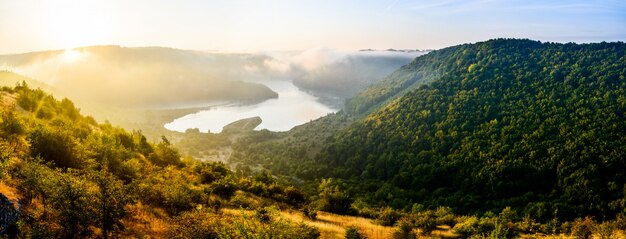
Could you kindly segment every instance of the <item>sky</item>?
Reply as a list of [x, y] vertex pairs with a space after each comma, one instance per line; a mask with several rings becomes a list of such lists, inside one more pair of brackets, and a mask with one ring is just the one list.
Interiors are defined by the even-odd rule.
[[327, 47], [350, 50], [369, 48], [378, 49], [437, 49], [453, 45], [502, 37], [511, 38], [526, 38], [544, 41], [571, 42], [626, 41], [626, 1], [620, 0], [445, 0], [301, 0], [297, 1], [287, 0], [130, 0], [0, 0], [0, 54], [5, 54], [56, 49], [66, 49], [90, 45], [159, 46], [199, 50], [227, 52], [257, 52], [303, 50], [319, 47]]

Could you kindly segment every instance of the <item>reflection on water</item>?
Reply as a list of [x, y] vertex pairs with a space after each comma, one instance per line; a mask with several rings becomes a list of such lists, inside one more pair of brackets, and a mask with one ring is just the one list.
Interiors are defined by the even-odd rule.
[[215, 107], [209, 110], [202, 111], [184, 116], [173, 121], [164, 126], [168, 129], [183, 132], [187, 129], [192, 128], [197, 128], [204, 132], [209, 131], [215, 133], [221, 132], [223, 126], [237, 120], [256, 116], [260, 116], [263, 121], [256, 129], [267, 129], [273, 131], [287, 131], [294, 127], [338, 110], [319, 103], [316, 98], [300, 90], [289, 81], [275, 80], [262, 82], [280, 95], [277, 99], [271, 99], [255, 105], [228, 105]]

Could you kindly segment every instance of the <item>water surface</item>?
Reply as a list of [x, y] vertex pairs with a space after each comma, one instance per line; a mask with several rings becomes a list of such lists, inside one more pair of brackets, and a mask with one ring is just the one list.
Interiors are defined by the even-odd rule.
[[187, 129], [192, 128], [197, 128], [204, 132], [209, 131], [213, 133], [217, 133], [221, 132], [223, 126], [240, 119], [258, 116], [264, 121], [255, 129], [267, 129], [273, 131], [287, 131], [294, 127], [326, 115], [338, 110], [320, 103], [317, 98], [307, 93], [300, 90], [289, 81], [279, 80], [272, 80], [262, 82], [274, 91], [280, 96], [276, 99], [271, 99], [258, 104], [250, 105], [244, 105], [234, 104], [212, 107], [211, 109], [187, 115], [177, 119], [172, 122], [165, 125], [167, 129], [183, 132]]

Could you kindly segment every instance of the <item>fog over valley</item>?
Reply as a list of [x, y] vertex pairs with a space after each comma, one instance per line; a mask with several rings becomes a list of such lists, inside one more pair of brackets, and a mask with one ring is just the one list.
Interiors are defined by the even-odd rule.
[[[359, 91], [425, 52], [421, 51], [393, 51], [389, 50], [373, 51], [344, 51], [328, 48], [316, 48], [304, 51], [252, 53], [221, 53], [185, 50], [159, 47], [144, 47], [134, 48], [115, 46], [92, 46], [72, 49], [7, 55], [0, 56], [0, 69], [17, 73], [31, 78], [59, 96], [73, 99], [86, 112], [93, 113], [96, 117], [117, 122], [115, 117], [98, 113], [104, 110], [169, 109], [190, 108], [207, 109], [211, 107], [209, 111], [188, 116], [170, 125], [180, 132], [188, 128], [199, 128], [219, 132], [222, 126], [240, 118], [259, 116], [265, 121], [260, 127], [268, 125], [271, 130], [287, 130], [294, 126], [336, 111], [342, 107], [345, 100], [353, 96]], [[290, 122], [282, 125], [274, 121], [281, 119]], [[240, 114], [233, 114], [234, 108]], [[214, 122], [210, 127], [207, 122]]]

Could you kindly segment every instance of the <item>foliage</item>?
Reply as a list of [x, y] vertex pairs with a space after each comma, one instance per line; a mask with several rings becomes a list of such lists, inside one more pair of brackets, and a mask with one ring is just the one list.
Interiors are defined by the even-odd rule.
[[412, 222], [411, 222], [409, 218], [404, 218], [399, 220], [396, 224], [397, 228], [396, 230], [393, 234], [393, 239], [413, 239], [417, 238], [417, 236], [413, 230], [414, 226]]
[[12, 94], [18, 99], [13, 106], [0, 108], [0, 171], [2, 187], [15, 188], [23, 206], [23, 215], [17, 226], [17, 235], [27, 238], [104, 238], [162, 236], [162, 232], [152, 231], [142, 234], [147, 226], [158, 228], [159, 223], [171, 228], [172, 236], [193, 237], [217, 235], [228, 238], [252, 237], [259, 238], [319, 238], [319, 231], [303, 224], [299, 224], [277, 217], [275, 209], [260, 208], [256, 217], [245, 214], [228, 216], [223, 225], [220, 213], [228, 198], [236, 192], [247, 201], [253, 202], [257, 207], [261, 204], [275, 204], [288, 207], [306, 204], [308, 198], [300, 189], [276, 179], [269, 172], [252, 178], [234, 174], [224, 163], [207, 163], [191, 160], [181, 160], [182, 156], [164, 136], [158, 144], [150, 143], [139, 131], [129, 132], [106, 123], [99, 124], [89, 117], [83, 117], [71, 101], [66, 99], [59, 101], [39, 90], [33, 90], [23, 83], [16, 87], [0, 89], [0, 95]]
[[358, 228], [354, 227], [347, 227], [345, 231], [345, 239], [365, 239], [366, 237], [360, 233]]
[[333, 178], [323, 179], [318, 188], [319, 193], [318, 198], [314, 203], [316, 205], [316, 209], [318, 210], [336, 213], [341, 214], [349, 214], [352, 210], [351, 205], [352, 201], [342, 188], [342, 183], [332, 179]]
[[391, 208], [386, 208], [380, 209], [380, 212], [376, 218], [377, 222], [384, 226], [392, 226], [400, 219], [402, 215], [398, 212]]
[[595, 223], [592, 218], [588, 217], [584, 218], [586, 219], [577, 219], [573, 224], [571, 231], [572, 236], [583, 239], [588, 239], [592, 237], [594, 228], [595, 227]]
[[[626, 139], [621, 132], [625, 131], [626, 93], [626, 43], [568, 44], [544, 43], [527, 40], [497, 39], [484, 42], [450, 47], [421, 56], [395, 73], [398, 82], [390, 81], [392, 89], [402, 89], [403, 79], [410, 81], [432, 76], [428, 83], [407, 92], [400, 97], [390, 101], [366, 117], [336, 134], [313, 161], [323, 169], [318, 177], [332, 177], [344, 179], [350, 190], [372, 204], [404, 208], [417, 201], [429, 208], [448, 206], [461, 213], [497, 211], [507, 206], [545, 222], [556, 217], [569, 220], [585, 215], [611, 218], [624, 209], [626, 179], [620, 175], [625, 169]], [[353, 106], [355, 112], [360, 112], [396, 93], [378, 93], [370, 91], [374, 103], [363, 102]]]

